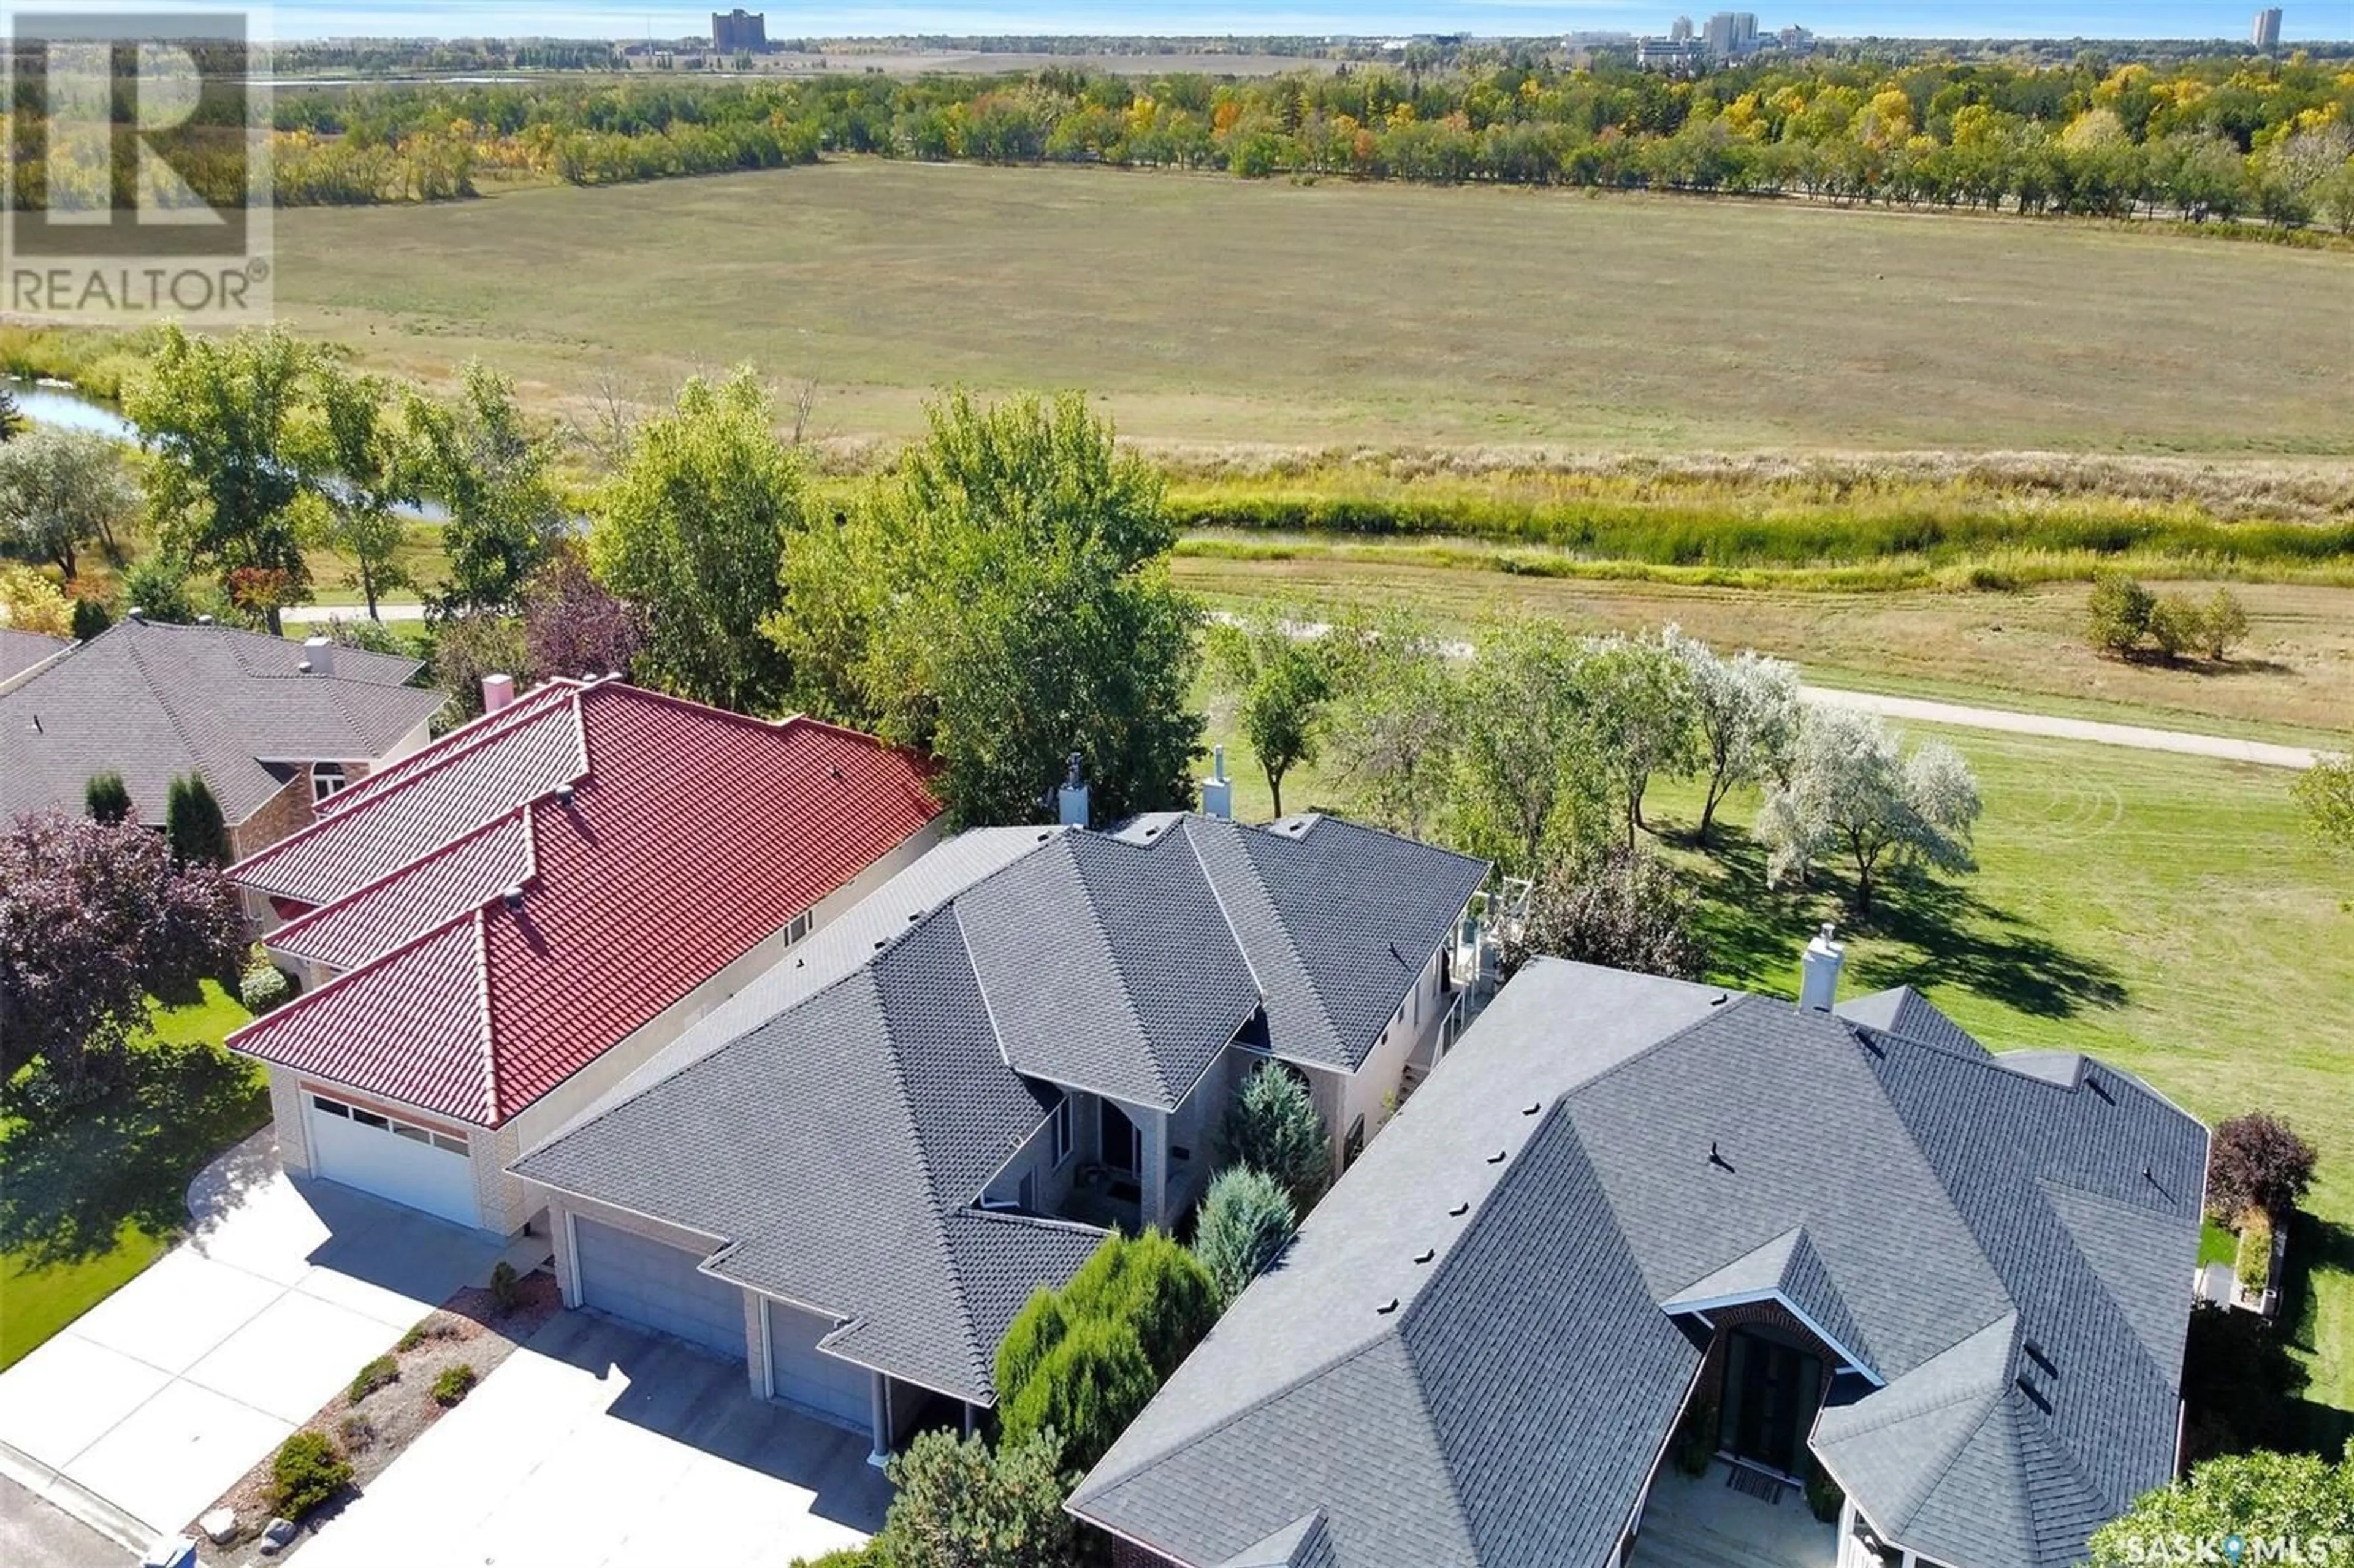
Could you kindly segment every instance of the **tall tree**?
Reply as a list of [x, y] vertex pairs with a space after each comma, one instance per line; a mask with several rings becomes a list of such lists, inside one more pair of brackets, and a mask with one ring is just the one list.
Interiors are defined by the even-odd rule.
[[1238, 696], [1237, 720], [1268, 781], [1275, 817], [1283, 815], [1282, 781], [1296, 768], [1315, 761], [1325, 710], [1333, 694], [1332, 651], [1304, 618], [1278, 611], [1263, 611], [1235, 620], [1213, 621], [1206, 632], [1212, 664], [1223, 683]]
[[854, 514], [808, 527], [785, 552], [785, 602], [769, 630], [793, 662], [797, 690], [808, 705], [935, 755], [948, 810], [960, 824], [1036, 821], [1071, 752], [1083, 756], [1098, 819], [1184, 804], [1203, 726], [1188, 698], [1197, 661], [1194, 606], [1169, 582], [1165, 559], [1176, 538], [1157, 471], [1115, 448], [1113, 431], [1074, 394], [1050, 402], [1021, 397], [984, 408], [960, 392], [929, 408], [927, 438], [911, 445]]
[[107, 821], [53, 814], [20, 816], [0, 842], [0, 1083], [36, 1061], [64, 1083], [80, 1083], [118, 1067], [125, 1043], [147, 1027], [146, 995], [185, 993], [201, 979], [232, 972], [244, 938], [235, 889], [217, 869], [200, 864], [175, 868], [164, 838], [131, 821]]
[[1660, 773], [1689, 774], [1699, 763], [1699, 747], [1691, 699], [1689, 665], [1666, 641], [1615, 635], [1590, 640], [1581, 651], [1575, 673], [1582, 723], [1594, 761], [1604, 770], [1624, 819], [1627, 845], [1633, 846], [1638, 831], [1649, 831], [1641, 810], [1650, 780]]
[[1787, 779], [1770, 789], [1757, 822], [1757, 834], [1769, 851], [1768, 879], [1803, 878], [1813, 864], [1829, 858], [1842, 862], [1854, 876], [1854, 908], [1869, 914], [1879, 876], [1890, 866], [1923, 865], [1955, 871], [1972, 870], [1971, 829], [1982, 809], [1975, 780], [1961, 755], [1940, 742], [1925, 743], [1905, 755], [1901, 736], [1872, 715], [1816, 707], [1806, 713]]
[[[2186, 1560], [2180, 1553], [2211, 1553], [2218, 1561], [2232, 1560], [2227, 1542], [2263, 1543], [2304, 1553], [2314, 1541], [2342, 1542], [2354, 1536], [2354, 1447], [2334, 1465], [2317, 1457], [2262, 1451], [2208, 1459], [2195, 1466], [2188, 1478], [2146, 1493], [2129, 1511], [2095, 1531], [2089, 1544], [2094, 1568]], [[2339, 1554], [2333, 1546], [2318, 1560]]]
[[790, 538], [804, 525], [805, 486], [798, 459], [777, 438], [771, 399], [748, 366], [716, 387], [697, 377], [685, 383], [672, 411], [642, 423], [632, 435], [620, 471], [607, 486], [589, 541], [590, 562], [605, 586], [642, 611], [646, 636], [638, 663], [648, 679], [682, 695], [742, 711], [766, 711], [784, 698], [791, 665], [780, 647], [761, 630], [784, 603], [780, 566]]
[[85, 814], [101, 823], [110, 825], [122, 821], [132, 814], [133, 803], [124, 780], [119, 772], [109, 770], [92, 776], [86, 783], [84, 801]]
[[1508, 932], [1502, 956], [1503, 972], [1511, 975], [1533, 956], [1552, 956], [1596, 965], [1691, 980], [1705, 979], [1709, 953], [1700, 932], [1698, 901], [1689, 885], [1656, 855], [1642, 847], [1613, 845], [1606, 848], [1584, 848], [1564, 856], [1534, 882], [1524, 917]]
[[93, 542], [111, 546], [115, 525], [132, 515], [139, 502], [137, 488], [125, 471], [118, 444], [97, 433], [44, 425], [0, 446], [0, 534], [12, 550], [29, 558], [54, 562], [69, 579], [76, 575], [81, 547]]
[[476, 360], [463, 367], [458, 397], [445, 404], [408, 391], [402, 397], [402, 423], [409, 441], [408, 470], [419, 495], [441, 502], [448, 514], [442, 531], [451, 572], [436, 606], [444, 616], [513, 609], [525, 582], [567, 529], [564, 512], [547, 473], [552, 444], [529, 428], [509, 383]]
[[522, 624], [526, 677], [534, 683], [556, 676], [585, 677], [612, 673], [628, 674], [645, 641], [644, 619], [637, 608], [615, 597], [597, 580], [580, 546], [569, 540], [558, 545], [525, 588]]
[[1363, 806], [1381, 824], [1419, 838], [1442, 809], [1455, 759], [1462, 683], [1453, 652], [1426, 623], [1405, 612], [1393, 611], [1338, 627], [1336, 694], [1326, 718], [1329, 741], [1341, 772], [1352, 781]]
[[2296, 1134], [2284, 1118], [2267, 1112], [2250, 1112], [2226, 1120], [2215, 1128], [2211, 1143], [2206, 1200], [2210, 1213], [2221, 1223], [2235, 1226], [2250, 1210], [2260, 1211], [2277, 1224], [2285, 1224], [2311, 1185], [2319, 1157], [2316, 1147]]
[[272, 633], [281, 630], [281, 608], [308, 599], [310, 577], [302, 546], [298, 503], [315, 484], [322, 455], [302, 416], [315, 354], [281, 328], [254, 329], [223, 338], [195, 336], [166, 323], [154, 352], [124, 389], [123, 408], [157, 460], [146, 471], [151, 504], [165, 525], [166, 542], [198, 566], [216, 569], [225, 584], [238, 571], [283, 574], [262, 612]]
[[316, 377], [315, 400], [332, 475], [323, 479], [318, 493], [328, 520], [324, 535], [334, 546], [355, 558], [369, 620], [380, 620], [378, 598], [407, 582], [395, 559], [408, 531], [402, 510], [418, 504], [415, 471], [396, 418], [390, 387], [382, 378], [353, 371], [337, 362], [323, 359]]
[[1582, 652], [1576, 639], [1552, 622], [1535, 622], [1509, 630], [1486, 644], [1467, 677], [1452, 809], [1458, 838], [1507, 875], [1535, 875], [1550, 846], [1564, 845], [1591, 829], [1603, 790], [1584, 740], [1584, 712], [1577, 683]]
[[1729, 659], [1670, 624], [1661, 638], [1683, 661], [1687, 673], [1686, 693], [1699, 739], [1705, 789], [1698, 837], [1703, 846], [1710, 841], [1714, 815], [1727, 794], [1736, 786], [1761, 784], [1785, 771], [1800, 719], [1797, 671], [1794, 664], [1745, 650]]

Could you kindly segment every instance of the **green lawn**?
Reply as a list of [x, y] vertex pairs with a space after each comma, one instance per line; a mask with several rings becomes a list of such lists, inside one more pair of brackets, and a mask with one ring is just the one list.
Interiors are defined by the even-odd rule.
[[2202, 1225], [2201, 1240], [2198, 1261], [2202, 1267], [2216, 1263], [2230, 1265], [2236, 1260], [2238, 1239], [2235, 1233], [2210, 1218]]
[[227, 1055], [217, 1043], [249, 1015], [214, 982], [207, 981], [202, 1001], [156, 1012], [154, 1038], [138, 1047], [139, 1068], [132, 1082], [90, 1104], [47, 1117], [10, 1115], [0, 1120], [0, 1159], [8, 1175], [0, 1193], [0, 1368], [11, 1365], [146, 1266], [169, 1245], [186, 1219], [186, 1185], [217, 1153], [264, 1124], [270, 1112], [261, 1075], [250, 1064]]
[[[2210, 1122], [2254, 1107], [2276, 1109], [2323, 1151], [2319, 1178], [2293, 1236], [2285, 1321], [2312, 1380], [2306, 1397], [2338, 1413], [2354, 1412], [2354, 1074], [2342, 1022], [2354, 1010], [2354, 862], [2332, 861], [2303, 833], [2280, 770], [2034, 737], [1954, 730], [1941, 734], [1972, 760], [1986, 803], [1976, 875], [1890, 894], [1868, 923], [1849, 920], [1831, 890], [1767, 892], [1761, 854], [1744, 834], [1755, 801], [1736, 797], [1718, 819], [1732, 830], [1714, 857], [1670, 850], [1703, 879], [1719, 980], [1756, 991], [1794, 995], [1799, 949], [1819, 920], [1840, 917], [1848, 943], [1848, 993], [1912, 983], [1995, 1050], [2059, 1046], [2084, 1051], [2133, 1072]], [[1212, 737], [1226, 744], [1239, 816], [1264, 817], [1268, 792], [1222, 704], [1211, 702]], [[1346, 784], [1310, 772], [1287, 781], [1287, 805], [1347, 807]], [[1656, 785], [1648, 814], [1672, 830], [1697, 815], [1689, 788]], [[2354, 1418], [2317, 1412], [2312, 1429], [2324, 1437], [2354, 1426]]]

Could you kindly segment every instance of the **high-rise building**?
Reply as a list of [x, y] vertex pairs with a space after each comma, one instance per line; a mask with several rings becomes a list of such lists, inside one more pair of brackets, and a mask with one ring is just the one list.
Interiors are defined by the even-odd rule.
[[1687, 42], [1692, 38], [1694, 31], [1693, 24], [1688, 16], [1678, 16], [1672, 24], [1668, 37], [1670, 42], [1680, 44]]
[[2254, 16], [2251, 34], [2253, 46], [2259, 50], [2271, 50], [2278, 46], [2283, 12], [2280, 7], [2274, 6], [2257, 11]]
[[725, 15], [714, 13], [711, 18], [712, 47], [715, 53], [764, 52], [768, 47], [765, 33], [765, 14], [748, 14], [739, 7]]
[[1716, 59], [1731, 59], [1752, 51], [1756, 48], [1757, 26], [1755, 14], [1723, 12], [1712, 15], [1705, 26], [1704, 40], [1708, 53]]

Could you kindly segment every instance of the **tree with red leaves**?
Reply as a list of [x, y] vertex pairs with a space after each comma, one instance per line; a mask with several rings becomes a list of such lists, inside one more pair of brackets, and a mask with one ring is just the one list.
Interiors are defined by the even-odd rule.
[[2266, 1112], [2253, 1112], [2221, 1122], [2212, 1134], [2207, 1190], [2207, 1209], [2220, 1223], [2235, 1225], [2250, 1210], [2261, 1211], [2277, 1224], [2286, 1220], [2312, 1183], [2317, 1159], [2316, 1148], [2295, 1133], [2285, 1119]]
[[524, 626], [529, 672], [535, 682], [556, 676], [590, 676], [617, 672], [627, 674], [645, 640], [644, 621], [637, 609], [609, 592], [598, 582], [578, 546], [568, 542], [558, 546], [530, 579], [524, 593]]
[[69, 1087], [113, 1076], [133, 1037], [147, 1027], [146, 997], [188, 995], [202, 979], [231, 973], [245, 948], [235, 888], [217, 867], [197, 863], [177, 866], [162, 835], [128, 820], [111, 823], [52, 812], [21, 816], [0, 842], [0, 1082], [32, 1064]]

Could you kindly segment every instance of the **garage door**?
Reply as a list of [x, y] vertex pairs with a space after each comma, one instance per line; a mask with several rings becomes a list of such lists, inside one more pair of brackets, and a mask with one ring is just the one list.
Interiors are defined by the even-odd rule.
[[701, 1255], [576, 1215], [572, 1220], [582, 1304], [742, 1361], [746, 1356], [743, 1294], [739, 1288], [696, 1270]]
[[817, 1340], [834, 1327], [832, 1320], [772, 1301], [763, 1302], [768, 1315], [772, 1395], [866, 1434], [872, 1430], [872, 1372], [818, 1351]]
[[480, 1224], [472, 1165], [463, 1139], [321, 1094], [306, 1096], [305, 1122], [313, 1173], [467, 1226]]

